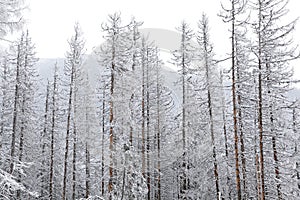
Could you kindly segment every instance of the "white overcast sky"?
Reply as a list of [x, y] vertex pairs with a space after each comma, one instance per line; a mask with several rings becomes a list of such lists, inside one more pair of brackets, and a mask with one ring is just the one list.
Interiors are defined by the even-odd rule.
[[[67, 40], [73, 33], [74, 22], [78, 21], [82, 27], [86, 41], [86, 48], [89, 53], [94, 46], [99, 45], [102, 40], [101, 23], [106, 21], [108, 15], [117, 11], [121, 12], [125, 22], [135, 15], [136, 19], [144, 22], [143, 28], [162, 28], [171, 30], [175, 30], [175, 27], [179, 26], [182, 20], [186, 20], [192, 27], [196, 27], [197, 20], [200, 19], [202, 12], [206, 12], [209, 17], [211, 29], [212, 40], [216, 47], [216, 50], [227, 44], [226, 43], [227, 38], [226, 33], [228, 25], [222, 23], [222, 20], [216, 15], [221, 11], [220, 0], [186, 0], [184, 1], [174, 0], [110, 0], [106, 1], [94, 0], [29, 0], [28, 3], [30, 10], [26, 16], [28, 24], [28, 28], [36, 45], [39, 57], [63, 57], [67, 49]], [[290, 11], [289, 17], [292, 19], [299, 16], [300, 0], [291, 0], [289, 5]], [[295, 41], [300, 41], [296, 35], [300, 35], [300, 24], [298, 23], [295, 34]], [[227, 0], [222, 1], [227, 3]], [[228, 39], [228, 46], [230, 41]]]
[[[185, 20], [194, 28], [204, 11], [209, 17], [211, 30], [211, 39], [214, 44], [216, 53], [221, 57], [225, 56], [225, 51], [230, 45], [230, 41], [226, 33], [229, 27], [228, 25], [224, 24], [217, 14], [221, 11], [220, 0], [163, 0], [109, 0], [105, 1], [95, 0], [27, 0], [29, 10], [25, 17], [27, 20], [27, 27], [37, 48], [38, 57], [45, 58], [64, 57], [65, 53], [68, 49], [67, 41], [73, 33], [73, 28], [75, 21], [79, 22], [83, 30], [86, 43], [87, 52], [91, 52], [92, 48], [101, 44], [102, 40], [101, 23], [106, 21], [108, 15], [117, 11], [122, 13], [123, 21], [127, 23], [133, 15], [136, 19], [144, 22], [143, 28], [160, 28], [172, 30], [179, 26], [181, 21]], [[287, 17], [291, 19], [295, 19], [299, 16], [300, 0], [291, 0], [288, 7], [290, 11]], [[294, 35], [295, 42], [300, 43], [300, 20], [296, 28]], [[222, 0], [224, 3], [228, 0]]]
[[222, 25], [221, 20], [215, 16], [220, 8], [219, 0], [212, 0], [210, 4], [203, 0], [188, 0], [184, 1], [160, 0], [111, 0], [107, 1], [93, 0], [29, 0], [29, 5], [30, 11], [28, 15], [28, 28], [37, 47], [39, 57], [63, 57], [67, 47], [67, 40], [73, 33], [74, 22], [78, 21], [82, 27], [86, 41], [87, 50], [90, 51], [95, 46], [100, 44], [102, 40], [101, 23], [106, 21], [108, 15], [117, 11], [121, 12], [124, 22], [128, 21], [133, 15], [136, 19], [144, 22], [143, 28], [161, 28], [173, 30], [178, 26], [183, 19], [192, 24], [196, 22], [200, 18], [203, 11], [207, 12], [212, 17], [211, 22], [212, 24], [216, 18], [216, 26]]

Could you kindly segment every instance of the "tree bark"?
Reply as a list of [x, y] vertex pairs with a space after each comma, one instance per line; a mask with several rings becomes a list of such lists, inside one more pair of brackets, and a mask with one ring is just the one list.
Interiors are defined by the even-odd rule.
[[55, 125], [56, 107], [56, 103], [57, 85], [57, 62], [55, 65], [54, 79], [53, 84], [52, 104], [52, 117], [51, 124], [52, 122], [51, 129], [51, 136], [50, 155], [50, 166], [49, 185], [49, 199], [52, 200], [53, 198], [53, 187], [54, 169], [54, 146], [55, 140], [54, 142], [55, 136], [54, 137], [55, 131]]
[[104, 144], [105, 128], [105, 91], [106, 87], [105, 86], [105, 81], [103, 85], [102, 98], [103, 98], [102, 101], [102, 138], [101, 143], [102, 141], [102, 147], [101, 164], [101, 195], [104, 196], [104, 172], [105, 168], [104, 161], [105, 161], [104, 154]]
[[64, 200], [66, 199], [67, 175], [68, 160], [69, 146], [69, 142], [71, 123], [71, 118], [72, 104], [73, 90], [75, 71], [75, 66], [72, 66], [71, 78], [70, 82], [70, 86], [68, 98], [68, 102], [67, 119], [67, 130], [65, 142], [65, 146], [64, 165], [63, 182], [63, 186], [62, 199]]
[[150, 91], [149, 69], [149, 50], [148, 47], [146, 51], [147, 53], [147, 58], [146, 56], [147, 62], [146, 68], [147, 66], [146, 73], [146, 122], [147, 130], [146, 128], [147, 133], [146, 140], [147, 143], [146, 147], [147, 173], [147, 185], [148, 189], [147, 198], [149, 200], [151, 199], [151, 184], [150, 165], [150, 94], [149, 89]]
[[86, 184], [85, 182], [86, 187], [85, 198], [88, 199], [90, 195], [90, 155], [88, 147], [89, 147], [88, 144], [88, 142], [86, 142], [85, 147], [86, 163], [86, 168], [85, 172], [86, 176]]
[[[21, 117], [22, 115], [21, 124], [20, 132], [19, 147], [19, 152], [18, 163], [20, 163], [22, 162], [24, 146], [24, 136], [25, 122], [24, 124], [25, 116], [25, 110], [26, 96], [24, 93], [23, 96], [21, 108]], [[21, 190], [17, 190], [17, 196], [16, 194], [17, 199], [20, 199], [21, 197]], [[21, 183], [21, 180], [22, 176], [20, 172], [19, 171], [17, 182]]]
[[[108, 188], [109, 196], [109, 200], [112, 200], [112, 194], [114, 178], [113, 173], [114, 161], [113, 163], [114, 156], [113, 158], [114, 146], [114, 101], [113, 99], [114, 95], [115, 73], [115, 67], [114, 58], [115, 60], [114, 40], [113, 42], [112, 58], [111, 71], [110, 95], [109, 110], [109, 121], [110, 127], [109, 132], [109, 136], [110, 146], [109, 144], [110, 156], [109, 175], [109, 181]], [[114, 37], [116, 33], [114, 31]]]
[[237, 116], [237, 110], [236, 91], [236, 79], [235, 75], [236, 69], [236, 62], [235, 57], [236, 59], [235, 44], [235, 3], [236, 2], [232, 1], [232, 16], [231, 14], [232, 20], [232, 28], [231, 41], [232, 53], [231, 51], [232, 67], [231, 69], [232, 73], [232, 96], [233, 110], [233, 114], [234, 134], [234, 139], [235, 159], [235, 169], [236, 181], [237, 199], [240, 200], [242, 196], [241, 191], [240, 177], [239, 160], [239, 150], [238, 148], [239, 144], [238, 135]]
[[[245, 199], [249, 198], [248, 197], [247, 187], [246, 180], [247, 180], [246, 173], [246, 162], [245, 153], [244, 134], [243, 119], [242, 108], [241, 91], [241, 87], [240, 85], [242, 80], [240, 78], [241, 74], [240, 70], [239, 63], [238, 59], [236, 59], [237, 66], [236, 70], [236, 74], [237, 82], [238, 82], [237, 87], [238, 91], [237, 98], [238, 110], [237, 108], [238, 116], [238, 124], [240, 136], [241, 155], [242, 167], [242, 175], [243, 179], [242, 180], [244, 192], [243, 197]], [[236, 47], [238, 47], [238, 43], [237, 45], [236, 43]], [[237, 43], [237, 41], [235, 42]]]
[[13, 114], [13, 118], [12, 137], [10, 151], [10, 174], [12, 174], [14, 168], [15, 146], [17, 126], [18, 112], [18, 102], [20, 97], [19, 96], [20, 75], [20, 69], [21, 65], [20, 61], [21, 51], [20, 45], [18, 45], [17, 63], [16, 66], [16, 75], [15, 82], [16, 80], [14, 95], [14, 101]]
[[[73, 152], [72, 171], [72, 199], [75, 200], [76, 198], [76, 172], [77, 174], [76, 168], [76, 164], [77, 154], [76, 150], [77, 146], [77, 132], [76, 127], [77, 129], [76, 122], [76, 111], [75, 104], [74, 108], [74, 112], [73, 133]], [[76, 101], [76, 98], [74, 98], [74, 101]]]
[[261, 200], [265, 200], [265, 187], [264, 168], [264, 157], [263, 138], [263, 107], [262, 82], [262, 38], [261, 34], [262, 26], [262, 17], [263, 17], [261, 12], [262, 10], [261, 4], [261, 0], [259, 0], [259, 13], [258, 20], [259, 25], [258, 30], [259, 28], [258, 35], [258, 71], [259, 69], [258, 78], [258, 119], [259, 139], [260, 161], [260, 172], [261, 192]]
[[44, 192], [45, 192], [47, 188], [46, 189], [47, 182], [45, 173], [46, 171], [45, 167], [46, 167], [45, 161], [46, 161], [45, 157], [46, 141], [48, 139], [47, 135], [48, 129], [48, 123], [49, 101], [49, 97], [50, 93], [49, 88], [50, 90], [50, 85], [49, 80], [47, 84], [46, 97], [45, 106], [44, 123], [44, 127], [43, 131], [41, 135], [42, 145], [42, 162], [41, 177], [42, 175], [41, 182], [41, 197], [44, 197]]
[[212, 90], [210, 82], [210, 73], [208, 57], [208, 38], [207, 34], [208, 28], [207, 20], [206, 16], [203, 15], [203, 28], [203, 40], [204, 54], [205, 70], [207, 89], [207, 102], [209, 114], [209, 128], [211, 137], [212, 147], [213, 158], [214, 172], [215, 183], [216, 191], [216, 199], [220, 199], [219, 198], [220, 193], [219, 184], [218, 165], [217, 162], [215, 142], [214, 123], [213, 115], [212, 100], [211, 92]]
[[157, 181], [157, 200], [161, 200], [161, 169], [160, 167], [161, 163], [160, 156], [161, 158], [160, 150], [161, 152], [160, 147], [161, 143], [160, 139], [161, 135], [160, 128], [160, 100], [160, 92], [159, 85], [160, 87], [159, 80], [159, 65], [157, 62], [156, 81], [156, 86], [157, 100], [156, 105], [157, 103], [157, 132], [156, 136], [157, 142], [157, 174], [158, 172]]

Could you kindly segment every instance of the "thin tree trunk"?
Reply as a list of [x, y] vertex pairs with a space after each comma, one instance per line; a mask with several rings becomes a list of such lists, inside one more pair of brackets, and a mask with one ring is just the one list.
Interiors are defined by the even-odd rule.
[[123, 169], [122, 184], [122, 189], [121, 196], [121, 200], [123, 200], [125, 191], [125, 183], [126, 179], [125, 181], [126, 175], [125, 177], [126, 173], [126, 168], [125, 165]]
[[131, 103], [130, 108], [130, 120], [131, 118], [130, 127], [130, 132], [129, 139], [130, 147], [132, 147], [133, 143], [133, 130], [132, 121], [134, 120], [134, 116], [133, 103], [134, 103], [133, 101], [134, 97], [134, 93], [132, 93], [130, 100], [130, 105]]
[[88, 199], [90, 195], [90, 155], [88, 147], [88, 142], [86, 142], [85, 147], [86, 145], [85, 149], [86, 161], [86, 172], [85, 170], [86, 176], [86, 184], [85, 182], [86, 187], [85, 198]]
[[281, 189], [280, 178], [280, 174], [278, 162], [279, 162], [277, 154], [276, 139], [275, 135], [274, 137], [273, 135], [272, 140], [273, 154], [273, 158], [275, 162], [275, 170], [276, 186], [278, 199], [280, 200], [284, 199], [282, 197]]
[[[257, 151], [259, 147], [257, 146], [258, 140], [258, 138], [256, 134], [254, 137], [255, 146], [254, 147], [254, 152], [255, 158], [254, 156], [255, 161], [256, 173], [256, 180], [257, 186], [256, 184], [257, 192], [257, 200], [261, 200], [261, 179], [260, 162], [259, 155], [258, 151]], [[253, 123], [254, 121], [253, 126], [256, 131], [258, 123], [258, 121], [257, 112], [256, 114], [257, 108], [257, 102], [255, 105], [254, 112]], [[255, 77], [253, 83], [254, 87], [255, 86], [254, 90], [255, 89], [254, 93], [257, 94], [256, 81]], [[256, 99], [256, 96], [255, 97]]]
[[236, 58], [235, 45], [235, 3], [236, 2], [232, 1], [232, 32], [231, 39], [232, 45], [231, 43], [232, 51], [232, 56], [231, 54], [232, 60], [232, 69], [231, 67], [232, 75], [232, 96], [233, 110], [233, 114], [234, 134], [234, 139], [235, 159], [235, 171], [236, 179], [237, 199], [240, 200], [242, 196], [241, 191], [240, 177], [239, 162], [239, 151], [238, 147], [239, 145], [238, 136], [237, 117], [237, 111], [236, 92], [236, 79], [235, 75], [236, 65], [235, 56]]
[[54, 142], [55, 125], [56, 107], [56, 103], [57, 85], [57, 62], [55, 65], [54, 80], [53, 84], [52, 109], [52, 118], [51, 133], [51, 137], [50, 156], [50, 166], [49, 185], [49, 199], [52, 200], [53, 198], [53, 190], [54, 166]]
[[[272, 113], [273, 108], [272, 103], [268, 102], [270, 103], [269, 108], [270, 121], [271, 129], [270, 134], [272, 135], [272, 139], [273, 157], [275, 165], [274, 169], [275, 174], [275, 178], [277, 194], [278, 200], [281, 200], [282, 198], [281, 188], [280, 179], [280, 173], [279, 168], [277, 151], [276, 140], [276, 132], [274, 132], [274, 120], [273, 111]], [[270, 68], [270, 64], [266, 61], [267, 79], [268, 94], [270, 98], [271, 98], [270, 81], [270, 77], [271, 73]]]
[[262, 26], [262, 17], [263, 17], [261, 12], [262, 10], [261, 4], [261, 0], [259, 0], [259, 14], [258, 18], [259, 22], [258, 40], [258, 71], [259, 69], [258, 78], [258, 119], [259, 139], [260, 159], [260, 169], [261, 189], [261, 200], [265, 200], [265, 188], [264, 169], [264, 157], [263, 138], [263, 108], [262, 101], [263, 103], [262, 86], [262, 38], [261, 34]]
[[102, 144], [102, 148], [101, 163], [101, 195], [104, 196], [104, 171], [105, 167], [104, 162], [105, 161], [104, 154], [104, 144], [105, 128], [105, 91], [106, 87], [105, 86], [105, 81], [103, 85], [102, 102], [102, 141], [101, 139]]
[[[273, 157], [275, 164], [275, 174], [276, 186], [278, 199], [281, 200], [283, 199], [282, 196], [280, 180], [280, 175], [279, 164], [277, 148], [276, 142], [276, 133], [275, 133], [273, 128], [274, 124], [274, 118], [273, 113], [271, 110], [270, 115], [271, 129], [272, 139]], [[270, 108], [272, 109], [271, 105]], [[274, 133], [275, 135], [273, 135]]]
[[15, 87], [14, 102], [13, 113], [13, 117], [12, 136], [10, 152], [10, 174], [12, 174], [14, 169], [15, 145], [17, 127], [18, 109], [19, 93], [20, 75], [20, 64], [21, 66], [20, 59], [20, 54], [21, 52], [20, 45], [18, 45], [17, 65], [16, 68], [16, 77], [15, 82], [16, 80]]
[[260, 200], [261, 198], [261, 188], [260, 175], [261, 177], [260, 173], [260, 169], [259, 156], [256, 151], [255, 149], [255, 161], [256, 171], [257, 187], [257, 199]]
[[[142, 117], [142, 132], [141, 130], [142, 134], [142, 173], [145, 179], [145, 170], [146, 166], [145, 161], [145, 56], [145, 52], [141, 52], [143, 53], [142, 58], [142, 103], [141, 107]], [[143, 48], [147, 48], [145, 46], [145, 41], [143, 41]]]
[[[186, 73], [185, 58], [185, 54], [183, 51], [182, 56], [182, 61], [181, 59], [182, 69], [182, 133], [183, 153], [183, 158], [181, 169], [182, 167], [182, 177], [180, 177], [180, 191], [179, 191], [181, 200], [182, 199], [186, 199], [185, 195], [187, 188], [187, 183], [186, 170], [187, 166], [186, 159], [186, 134], [186, 77], [187, 71]], [[185, 47], [185, 35], [184, 35], [186, 32], [185, 28], [183, 27], [182, 40], [183, 50]]]
[[[241, 154], [242, 168], [242, 172], [243, 178], [242, 180], [244, 192], [243, 198], [246, 199], [248, 198], [247, 186], [246, 181], [247, 180], [246, 173], [246, 162], [245, 153], [244, 134], [243, 121], [242, 110], [241, 91], [241, 86], [240, 88], [241, 81], [240, 76], [239, 63], [237, 59], [237, 64], [236, 73], [238, 85], [237, 86], [238, 92], [237, 97], [238, 111], [238, 121], [240, 136]], [[237, 47], [237, 44], [236, 45]]]
[[[77, 144], [77, 140], [76, 119], [76, 104], [74, 107], [74, 112], [73, 133], [73, 152], [72, 171], [72, 199], [75, 200], [76, 198], [76, 167], [77, 151], [76, 153]], [[74, 98], [74, 101], [76, 101], [76, 98]]]
[[47, 127], [48, 125], [48, 121], [49, 103], [49, 97], [50, 93], [49, 88], [50, 90], [50, 85], [49, 80], [47, 84], [46, 97], [45, 106], [44, 123], [44, 128], [41, 136], [42, 142], [42, 162], [41, 177], [42, 175], [41, 182], [41, 197], [44, 197], [44, 193], [46, 190], [46, 178], [45, 173], [46, 171], [45, 166], [46, 168], [45, 159], [45, 154], [46, 142], [48, 129]]
[[[228, 138], [227, 134], [226, 119], [225, 109], [225, 105], [224, 98], [225, 100], [224, 94], [224, 90], [222, 93], [222, 113], [223, 129], [224, 141], [225, 149], [225, 153], [227, 169], [227, 175], [226, 181], [228, 188], [228, 195], [229, 199], [231, 199], [231, 195], [230, 180], [231, 179], [229, 175], [229, 165], [228, 148]], [[220, 76], [221, 86], [223, 89], [223, 76], [222, 71], [220, 71]]]
[[[18, 163], [20, 163], [22, 162], [24, 146], [24, 136], [25, 122], [24, 124], [25, 116], [25, 107], [26, 99], [25, 93], [23, 96], [21, 108], [22, 119], [21, 120], [20, 136], [19, 143], [19, 154]], [[21, 190], [17, 190], [17, 194], [16, 197], [17, 199], [21, 199]], [[17, 182], [21, 183], [21, 179], [22, 177], [20, 172], [19, 171]]]
[[[209, 115], [209, 126], [211, 137], [213, 156], [214, 173], [216, 192], [216, 199], [219, 199], [220, 192], [219, 185], [218, 167], [217, 163], [216, 152], [215, 142], [214, 125], [213, 112], [212, 103], [211, 90], [212, 90], [210, 82], [210, 73], [208, 61], [208, 43], [207, 45], [208, 39], [207, 32], [206, 32], [208, 28], [207, 27], [207, 21], [203, 21], [203, 35], [204, 49], [205, 69], [206, 78], [207, 90], [207, 99]], [[206, 20], [204, 17], [203, 20]]]
[[63, 182], [63, 186], [62, 199], [64, 200], [66, 199], [66, 195], [67, 179], [67, 172], [68, 162], [69, 144], [69, 139], [71, 123], [71, 118], [72, 104], [73, 90], [75, 70], [73, 65], [72, 67], [71, 77], [70, 86], [68, 103], [67, 120], [67, 130], [65, 142], [65, 146], [64, 165]]
[[[130, 99], [130, 109], [131, 117], [130, 128], [130, 132], [129, 139], [130, 147], [132, 147], [133, 143], [133, 129], [132, 122], [134, 118], [134, 112], [133, 108], [134, 98], [135, 94], [133, 92]], [[133, 48], [136, 48], [137, 46], [138, 36], [137, 38], [138, 30], [138, 26], [134, 20], [133, 35]], [[137, 54], [135, 50], [136, 49], [132, 49], [134, 50], [132, 57], [132, 72], [134, 80], [135, 78], [135, 69], [137, 62], [136, 57], [137, 59]]]
[[85, 115], [86, 131], [87, 137], [85, 143], [85, 173], [86, 177], [85, 186], [85, 198], [88, 199], [90, 195], [90, 160], [89, 145], [89, 141], [90, 127], [89, 120], [90, 122], [89, 116], [89, 112], [88, 105], [89, 107], [88, 101], [89, 103], [88, 98], [89, 98], [88, 94], [85, 94]]
[[[115, 66], [114, 61], [111, 66], [111, 76], [110, 95], [110, 99], [109, 108], [110, 106], [109, 113], [110, 111], [109, 119], [110, 129], [109, 133], [110, 143], [109, 148], [110, 152], [110, 156], [109, 175], [109, 182], [108, 186], [109, 200], [112, 200], [112, 194], [114, 178], [113, 170], [114, 164], [113, 160], [114, 142], [114, 132], [113, 128], [114, 124], [114, 104], [113, 100], [114, 92], [114, 80]], [[113, 55], [113, 61], [114, 59], [115, 55], [114, 49], [112, 53]]]
[[161, 158], [160, 151], [160, 139], [161, 135], [160, 130], [160, 92], [159, 85], [160, 87], [159, 80], [159, 64], [157, 63], [156, 79], [156, 83], [157, 103], [157, 132], [156, 136], [157, 142], [157, 171], [158, 175], [157, 180], [157, 200], [161, 200], [161, 171], [160, 167], [161, 163], [160, 156]]
[[[75, 90], [74, 92], [73, 109], [73, 150], [72, 171], [72, 199], [75, 200], [76, 198], [76, 175], [77, 171], [76, 170], [77, 148], [77, 103], [78, 105], [77, 94]], [[74, 76], [74, 88], [76, 91], [77, 85], [77, 75], [75, 71]]]
[[147, 165], [147, 183], [148, 191], [147, 196], [148, 200], [152, 199], [151, 198], [151, 185], [150, 166], [150, 128], [150, 94], [149, 89], [150, 91], [149, 74], [149, 62], [148, 64], [149, 56], [149, 51], [147, 47], [147, 60], [146, 79], [146, 117], [147, 135], [146, 141], [147, 143], [146, 147]]
[[[260, 173], [261, 177], [260, 176], [261, 182], [261, 200], [265, 200], [265, 193], [264, 174], [264, 162], [263, 143], [263, 113], [262, 103], [263, 99], [262, 94], [262, 76], [261, 72], [259, 72], [258, 79], [258, 90], [259, 95], [258, 96], [258, 120], [259, 136], [259, 140], [260, 158], [260, 169], [261, 169]], [[259, 71], [263, 70], [262, 69], [261, 66], [261, 62], [259, 58]]]

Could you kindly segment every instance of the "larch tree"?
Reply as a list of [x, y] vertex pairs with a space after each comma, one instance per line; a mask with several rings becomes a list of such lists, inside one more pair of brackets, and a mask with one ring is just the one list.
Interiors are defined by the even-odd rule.
[[[237, 52], [236, 43], [239, 39], [237, 36], [237, 31], [238, 27], [244, 25], [241, 17], [244, 13], [246, 2], [245, 0], [230, 0], [227, 8], [222, 4], [222, 12], [220, 16], [222, 17], [224, 22], [231, 23], [230, 33], [231, 45], [231, 78], [232, 104], [233, 116], [232, 114], [233, 120], [234, 144], [235, 173], [236, 185], [236, 189], [237, 199], [241, 200], [243, 195], [241, 184], [240, 161], [240, 154], [241, 154], [243, 165], [243, 181], [245, 181], [245, 166], [244, 152], [240, 153], [240, 145], [243, 150], [243, 137], [239, 135], [238, 111], [239, 106], [238, 103], [238, 87], [237, 73], [239, 66], [237, 62]], [[244, 183], [244, 190], [245, 188], [245, 182]]]
[[208, 123], [211, 140], [212, 150], [213, 163], [214, 179], [215, 184], [216, 198], [220, 198], [218, 197], [221, 196], [220, 190], [218, 165], [216, 147], [216, 127], [214, 113], [215, 115], [214, 108], [214, 101], [213, 97], [214, 93], [213, 86], [214, 77], [213, 74], [216, 67], [214, 63], [213, 58], [214, 54], [212, 45], [210, 40], [209, 31], [208, 18], [204, 13], [198, 23], [199, 30], [199, 34], [197, 38], [198, 43], [200, 47], [201, 65], [204, 64], [205, 78], [205, 88], [207, 95], [206, 102], [207, 100], [208, 119]]
[[[76, 112], [75, 114], [76, 100], [75, 95], [77, 88], [79, 72], [82, 62], [84, 51], [84, 41], [82, 37], [82, 33], [79, 24], [75, 24], [74, 29], [75, 33], [69, 42], [69, 46], [70, 50], [66, 53], [65, 71], [67, 76], [70, 79], [68, 84], [69, 88], [68, 95], [67, 121], [65, 141], [64, 164], [63, 182], [62, 195], [62, 199], [68, 198], [67, 189], [68, 169], [70, 142], [71, 141], [70, 134], [72, 130], [75, 131], [75, 134], [73, 131], [73, 156], [77, 156], [76, 155], [76, 127], [73, 126], [76, 121]], [[76, 179], [76, 167], [74, 170], [74, 162], [76, 162], [76, 157], [73, 157], [72, 178], [72, 197], [74, 200], [76, 193], [75, 195]], [[74, 123], [72, 128], [72, 121]], [[75, 177], [73, 176], [75, 172]], [[74, 147], [75, 144], [75, 149]], [[75, 155], [74, 154], [75, 150]], [[73, 121], [72, 120], [73, 117]]]
[[[37, 72], [34, 64], [39, 60], [35, 57], [35, 48], [27, 31], [26, 33], [22, 33], [21, 38], [13, 46], [10, 61], [12, 66], [14, 66], [14, 94], [13, 103], [12, 124], [11, 142], [10, 151], [10, 168], [9, 173], [18, 177], [17, 182], [23, 182], [23, 178], [22, 174], [23, 170], [22, 168], [27, 166], [27, 163], [31, 162], [35, 157], [35, 152], [28, 151], [37, 145], [36, 141], [29, 142], [38, 136], [33, 133], [38, 132], [39, 127], [33, 124], [37, 124], [36, 111], [37, 97]], [[17, 190], [16, 197], [21, 199], [21, 190]], [[31, 179], [25, 179], [30, 183]], [[26, 170], [27, 171], [23, 173], [30, 172]], [[34, 188], [34, 185], [30, 186]], [[28, 195], [25, 192], [24, 195]]]
[[[256, 57], [258, 91], [258, 125], [259, 141], [260, 159], [260, 187], [262, 200], [272, 198], [283, 199], [287, 198], [287, 189], [284, 185], [289, 179], [285, 174], [289, 173], [290, 169], [289, 165], [284, 167], [282, 165], [287, 158], [285, 156], [288, 152], [280, 147], [290, 143], [284, 139], [282, 133], [283, 129], [281, 120], [285, 110], [281, 107], [286, 103], [286, 94], [288, 90], [292, 72], [288, 61], [298, 58], [297, 51], [292, 42], [291, 34], [295, 27], [296, 19], [283, 25], [281, 22], [287, 13], [286, 5], [289, 1], [269, 0], [271, 1], [259, 0], [252, 3], [252, 9], [256, 12], [257, 16], [253, 23], [254, 31], [256, 35], [253, 47], [253, 52]], [[266, 161], [272, 159], [272, 163]]]
[[56, 113], [57, 109], [58, 105], [57, 106], [58, 96], [58, 66], [56, 62], [54, 69], [53, 78], [53, 83], [51, 84], [52, 88], [51, 97], [51, 106], [50, 110], [51, 114], [51, 128], [49, 128], [50, 136], [50, 143], [49, 152], [50, 154], [49, 159], [50, 157], [49, 164], [49, 190], [48, 195], [49, 193], [49, 199], [52, 200], [54, 196], [53, 192], [54, 186], [54, 175], [55, 177], [54, 170], [54, 153], [55, 149], [54, 149], [56, 134], [57, 112]]
[[180, 48], [173, 53], [175, 65], [179, 68], [180, 78], [180, 83], [182, 87], [182, 108], [181, 115], [182, 119], [181, 122], [182, 144], [182, 163], [180, 163], [181, 171], [179, 175], [179, 186], [180, 184], [179, 198], [186, 199], [186, 195], [188, 191], [188, 186], [187, 167], [188, 163], [187, 158], [187, 139], [188, 135], [187, 130], [187, 111], [186, 113], [187, 105], [187, 90], [188, 74], [190, 71], [191, 63], [194, 55], [193, 50], [194, 52], [194, 48], [191, 44], [191, 42], [193, 35], [192, 31], [186, 22], [182, 22], [181, 26], [177, 28], [181, 35]]
[[116, 98], [118, 94], [116, 91], [116, 87], [118, 83], [121, 74], [130, 69], [128, 65], [130, 56], [130, 44], [129, 46], [130, 36], [129, 25], [121, 25], [121, 17], [119, 13], [115, 13], [109, 16], [108, 23], [102, 24], [102, 29], [105, 34], [106, 43], [101, 46], [100, 54], [100, 58], [102, 66], [104, 66], [110, 75], [109, 92], [109, 146], [109, 150], [110, 154], [109, 159], [109, 172], [108, 195], [108, 199], [115, 199], [117, 194], [117, 182], [116, 157], [116, 146], [115, 144], [116, 140], [119, 136], [117, 132], [116, 133], [119, 118], [116, 114]]

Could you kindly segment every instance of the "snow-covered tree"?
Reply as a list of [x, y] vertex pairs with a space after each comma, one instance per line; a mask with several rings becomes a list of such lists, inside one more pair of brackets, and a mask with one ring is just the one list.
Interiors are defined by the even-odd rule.
[[[32, 183], [30, 179], [23, 180], [23, 175], [31, 172], [31, 169], [28, 168], [30, 163], [35, 159], [35, 152], [29, 151], [33, 148], [36, 148], [38, 135], [36, 134], [40, 128], [36, 126], [37, 122], [37, 103], [38, 99], [37, 88], [37, 71], [35, 67], [37, 60], [35, 56], [35, 48], [27, 31], [26, 33], [22, 33], [21, 38], [12, 45], [8, 57], [8, 62], [11, 75], [6, 77], [12, 77], [6, 84], [9, 89], [11, 96], [5, 96], [11, 98], [10, 104], [7, 104], [8, 109], [6, 114], [10, 115], [11, 120], [7, 121], [4, 131], [6, 136], [5, 140], [10, 139], [10, 146], [6, 145], [1, 147], [6, 158], [7, 154], [9, 154], [9, 158], [6, 162], [9, 166], [3, 164], [2, 168], [11, 174], [11, 175], [16, 177], [17, 182], [21, 184], [28, 183], [26, 184]], [[27, 197], [28, 193], [21, 193], [22, 190], [17, 190], [16, 193], [12, 193], [13, 197], [15, 195], [19, 198], [24, 195]], [[33, 189], [35, 187], [30, 185], [29, 190]], [[2, 103], [8, 103], [6, 100]], [[8, 95], [9, 93], [4, 94]]]
[[[260, 157], [261, 199], [271, 198], [286, 199], [289, 192], [287, 186], [290, 178], [286, 174], [290, 173], [292, 167], [286, 164], [289, 152], [283, 147], [290, 143], [284, 136], [284, 123], [281, 119], [285, 114], [282, 108], [286, 101], [286, 94], [288, 90], [292, 72], [288, 61], [298, 57], [296, 49], [292, 45], [291, 34], [295, 26], [295, 20], [283, 25], [281, 22], [287, 11], [286, 7], [287, 1], [270, 0], [272, 1], [258, 0], [251, 5], [256, 13], [256, 18], [253, 23], [254, 31], [256, 35], [254, 42], [253, 51], [256, 57], [257, 74], [258, 90], [258, 121], [259, 139]], [[272, 160], [272, 162], [267, 162], [267, 160]]]
[[189, 103], [187, 98], [188, 96], [188, 83], [189, 75], [191, 68], [191, 63], [193, 59], [194, 53], [194, 48], [191, 43], [193, 35], [192, 31], [189, 26], [186, 22], [182, 22], [181, 26], [177, 28], [181, 35], [180, 48], [173, 52], [175, 65], [179, 68], [180, 78], [179, 82], [182, 87], [182, 101], [181, 122], [182, 144], [182, 163], [180, 163], [181, 171], [179, 175], [179, 186], [180, 184], [179, 198], [183, 198], [183, 199], [187, 198], [186, 194], [188, 191], [188, 181], [187, 172], [188, 166], [187, 168], [188, 163], [187, 158], [187, 137], [189, 137], [189, 133], [187, 133], [188, 120], [187, 111], [187, 107]]
[[[76, 197], [76, 141], [77, 137], [76, 132], [77, 131], [76, 124], [77, 116], [76, 109], [77, 98], [76, 93], [78, 89], [78, 86], [80, 78], [80, 70], [81, 70], [84, 53], [84, 42], [81, 30], [79, 24], [75, 24], [74, 29], [75, 33], [69, 42], [70, 50], [66, 53], [65, 71], [66, 75], [69, 79], [68, 86], [68, 99], [67, 118], [67, 122], [65, 143], [64, 162], [63, 185], [62, 195], [62, 199], [66, 199], [69, 195], [67, 187], [68, 174], [69, 168], [68, 169], [70, 142], [73, 144], [72, 175], [72, 198], [75, 199]], [[73, 129], [73, 140], [71, 140], [70, 135]]]
[[0, 38], [3, 39], [3, 37], [9, 33], [13, 32], [16, 29], [20, 29], [23, 24], [24, 21], [22, 17], [23, 5], [23, 0], [1, 0], [0, 3]]

